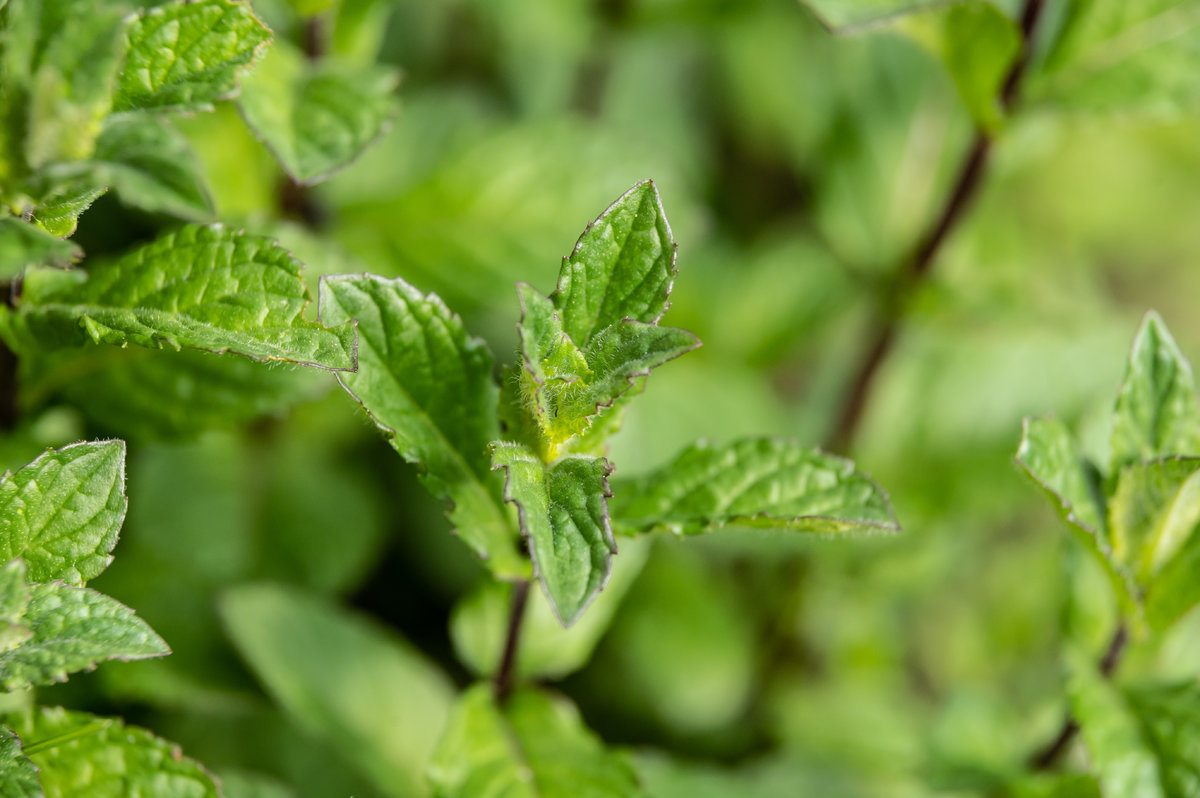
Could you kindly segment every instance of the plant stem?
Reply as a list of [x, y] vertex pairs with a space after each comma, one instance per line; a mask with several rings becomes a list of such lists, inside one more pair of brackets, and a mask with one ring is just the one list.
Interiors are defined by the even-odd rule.
[[527, 581], [520, 581], [514, 586], [505, 643], [501, 660], [495, 679], [495, 697], [498, 704], [503, 704], [510, 694], [514, 683], [519, 642], [531, 583]]
[[[972, 143], [958, 173], [954, 186], [928, 231], [919, 239], [916, 247], [900, 268], [890, 297], [880, 303], [880, 308], [871, 336], [855, 371], [844, 403], [827, 442], [828, 449], [845, 452], [851, 445], [862, 420], [875, 379], [894, 347], [905, 301], [927, 278], [944, 243], [962, 220], [979, 189], [990, 158], [992, 140], [990, 132], [977, 126]], [[1005, 78], [998, 98], [1005, 111], [1011, 110], [1015, 103], [1030, 60], [1032, 40], [1045, 0], [1025, 0], [1020, 21], [1021, 41], [1020, 51]]]
[[[1050, 741], [1035, 751], [1028, 760], [1029, 767], [1037, 772], [1053, 769], [1079, 732], [1080, 728], [1073, 716], [1068, 713], [1057, 735]], [[1119, 664], [1126, 648], [1128, 640], [1128, 630], [1123, 622], [1117, 628], [1099, 664], [1099, 671], [1105, 679], [1111, 678]]]

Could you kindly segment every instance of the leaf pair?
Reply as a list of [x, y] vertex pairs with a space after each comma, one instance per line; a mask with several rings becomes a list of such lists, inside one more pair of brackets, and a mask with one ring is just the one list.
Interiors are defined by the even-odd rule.
[[[142, 659], [171, 653], [163, 640], [130, 609], [111, 598], [82, 586], [107, 566], [127, 509], [124, 488], [125, 446], [119, 441], [77, 444], [45, 453], [27, 466], [0, 479], [0, 557], [8, 562], [0, 570], [0, 690], [11, 692], [65, 680], [70, 672], [93, 669], [100, 661]], [[50, 708], [33, 708], [0, 718], [0, 792], [17, 798], [82, 794], [113, 797], [138, 794], [215, 797], [219, 794], [213, 778], [172, 744], [116, 720]]]
[[1162, 631], [1200, 600], [1200, 588], [1193, 577], [1200, 558], [1200, 453], [1200, 413], [1191, 369], [1160, 318], [1152, 313], [1147, 316], [1135, 340], [1112, 417], [1111, 458], [1107, 474], [1081, 454], [1065, 425], [1056, 419], [1027, 420], [1016, 462], [1047, 493], [1074, 534], [1106, 570], [1123, 608], [1140, 630]]

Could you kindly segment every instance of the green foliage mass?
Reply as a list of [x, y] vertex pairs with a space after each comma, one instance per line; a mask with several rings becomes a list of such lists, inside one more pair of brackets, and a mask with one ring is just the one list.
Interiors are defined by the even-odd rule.
[[794, 798], [1183, 798], [1200, 795], [1200, 406], [1187, 353], [1200, 352], [1196, 257], [1199, 2], [1195, 0], [690, 0], [442, 0], [0, 0], [0, 754], [0, 795], [189, 798], [534, 798]]

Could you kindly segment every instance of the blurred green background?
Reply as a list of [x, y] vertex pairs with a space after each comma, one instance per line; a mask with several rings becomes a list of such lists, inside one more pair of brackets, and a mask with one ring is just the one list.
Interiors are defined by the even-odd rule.
[[[1102, 452], [1108, 410], [1136, 324], [1149, 307], [1161, 312], [1187, 354], [1200, 355], [1200, 317], [1191, 306], [1200, 289], [1200, 117], [1179, 113], [1137, 117], [1072, 112], [1031, 101], [1004, 127], [981, 195], [906, 311], [897, 347], [881, 372], [851, 454], [892, 495], [903, 533], [827, 541], [731, 530], [692, 540], [656, 539], [588, 665], [560, 682], [591, 728], [638, 759], [652, 796], [972, 796], [1055, 732], [1063, 715], [1060, 654], [1064, 638], [1100, 648], [1114, 620], [1101, 580], [1070, 549], [1050, 510], [1011, 464], [1024, 416], [1059, 413]], [[281, 171], [228, 104], [180, 123], [205, 166], [221, 221], [276, 236], [305, 262], [312, 290], [321, 274], [363, 270], [402, 278], [445, 299], [504, 362], [516, 351], [517, 279], [547, 291], [583, 226], [636, 180], [655, 179], [679, 245], [679, 274], [667, 323], [696, 332], [705, 347], [655, 372], [610, 453], [622, 477], [655, 467], [693, 439], [779, 434], [817, 445], [828, 435], [892, 275], [941, 203], [972, 135], [972, 119], [938, 59], [891, 28], [835, 37], [795, 0], [341, 0], [328, 34], [342, 51], [402, 68], [401, 111], [387, 134], [354, 165], [309, 192], [309, 221], [292, 217]], [[340, 730], [276, 708], [235, 653], [218, 612], [219, 601], [242, 583], [278, 580], [373, 615], [466, 685], [448, 628], [452, 609], [485, 575], [405, 466], [329, 374], [144, 349], [42, 390], [30, 400], [31, 423], [6, 457], [16, 466], [48, 443], [107, 434], [130, 439], [130, 513], [113, 565], [94, 586], [136, 608], [175, 649], [167, 660], [107, 666], [49, 690], [40, 700], [122, 714], [171, 738], [226, 778], [230, 796], [384, 796]], [[76, 238], [92, 257], [119, 251], [172, 222], [123, 207], [109, 194], [82, 218]], [[1155, 650], [1137, 650], [1127, 666], [1196, 677], [1200, 622], [1193, 616]], [[131, 404], [130, 384], [155, 385], [156, 362], [187, 357], [212, 378], [161, 389], [195, 401]], [[333, 19], [329, 4], [254, 3], [279, 39], [302, 40], [304, 4]], [[257, 385], [255, 404], [232, 403], [224, 386]], [[319, 666], [327, 647], [320, 642], [291, 654]]]

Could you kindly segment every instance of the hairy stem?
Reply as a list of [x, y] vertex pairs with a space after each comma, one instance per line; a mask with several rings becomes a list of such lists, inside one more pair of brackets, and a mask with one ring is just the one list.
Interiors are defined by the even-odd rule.
[[505, 642], [500, 664], [495, 677], [495, 697], [498, 704], [503, 704], [511, 693], [515, 677], [516, 664], [520, 638], [531, 583], [527, 581], [520, 581], [514, 587]]
[[[1032, 770], [1041, 771], [1053, 769], [1068, 749], [1080, 730], [1077, 721], [1068, 713], [1055, 737], [1039, 748], [1029, 757], [1028, 764]], [[1128, 637], [1127, 627], [1122, 622], [1117, 628], [1099, 664], [1099, 671], [1105, 679], [1111, 678], [1119, 664], [1126, 648]]]
[[[977, 127], [970, 147], [963, 161], [952, 189], [928, 230], [919, 240], [911, 255], [903, 262], [887, 301], [881, 302], [868, 344], [860, 358], [840, 413], [827, 440], [827, 447], [834, 451], [846, 451], [852, 444], [862, 419], [876, 378], [894, 347], [905, 301], [927, 278], [944, 243], [962, 220], [978, 192], [990, 158], [992, 140], [989, 131]], [[998, 98], [1006, 111], [1014, 106], [1030, 61], [1031, 44], [1045, 0], [1025, 0], [1020, 21], [1021, 48], [1002, 85]]]

